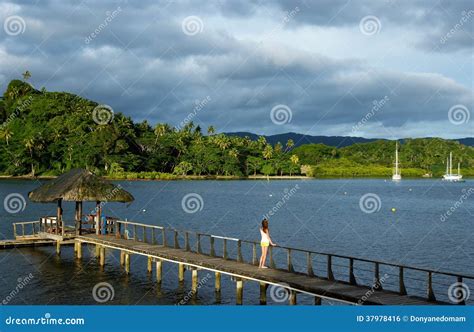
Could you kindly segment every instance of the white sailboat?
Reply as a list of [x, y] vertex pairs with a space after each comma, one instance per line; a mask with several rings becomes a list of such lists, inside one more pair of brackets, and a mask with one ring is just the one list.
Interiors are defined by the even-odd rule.
[[399, 181], [402, 179], [400, 170], [399, 165], [398, 147], [398, 141], [396, 144], [395, 158], [396, 156], [394, 172], [392, 176], [392, 181]]
[[460, 163], [458, 163], [458, 170], [457, 174], [453, 174], [452, 169], [452, 152], [451, 152], [449, 157], [447, 160], [446, 170], [446, 174], [443, 176], [443, 180], [445, 181], [456, 182], [464, 181], [462, 180], [462, 176], [460, 173]]

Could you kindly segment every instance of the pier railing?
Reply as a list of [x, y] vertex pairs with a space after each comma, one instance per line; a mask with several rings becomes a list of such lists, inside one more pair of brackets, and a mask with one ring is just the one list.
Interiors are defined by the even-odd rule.
[[[371, 294], [382, 289], [392, 291], [401, 295], [413, 295], [426, 298], [431, 301], [441, 300], [454, 302], [458, 304], [465, 304], [464, 287], [468, 287], [464, 282], [470, 282], [474, 286], [474, 275], [468, 275], [416, 267], [401, 264], [328, 253], [283, 246], [270, 246], [267, 255], [267, 262], [271, 268], [356, 285], [370, 287]], [[113, 230], [108, 231], [119, 237], [156, 245], [175, 248], [210, 256], [256, 265], [259, 263], [259, 242], [192, 231], [185, 231], [172, 228], [126, 221], [116, 221]]]
[[15, 239], [36, 236], [40, 231], [40, 222], [38, 221], [28, 221], [26, 222], [21, 222], [13, 223], [13, 234]]

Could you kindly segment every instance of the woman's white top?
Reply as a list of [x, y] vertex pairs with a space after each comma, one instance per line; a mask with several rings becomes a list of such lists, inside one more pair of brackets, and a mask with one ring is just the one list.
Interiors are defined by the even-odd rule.
[[265, 242], [269, 243], [270, 241], [269, 235], [265, 232], [264, 232], [262, 228], [260, 228], [261, 238], [261, 242]]

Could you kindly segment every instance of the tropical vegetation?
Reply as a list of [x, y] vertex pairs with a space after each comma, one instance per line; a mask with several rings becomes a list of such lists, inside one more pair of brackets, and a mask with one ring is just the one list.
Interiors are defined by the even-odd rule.
[[[217, 133], [213, 125], [204, 130], [190, 121], [177, 128], [164, 123], [159, 123], [153, 126], [145, 120], [139, 123], [120, 113], [115, 113], [108, 107], [70, 93], [62, 92], [49, 92], [44, 89], [36, 90], [28, 81], [32, 75], [26, 71], [22, 80], [14, 80], [10, 82], [0, 102], [0, 175], [56, 175], [77, 167], [89, 169], [95, 173], [116, 178], [133, 179], [172, 179], [186, 177], [230, 177], [299, 175], [302, 170], [305, 175], [322, 177], [329, 176], [343, 177], [354, 176], [389, 176], [392, 171], [395, 142], [386, 140], [355, 144], [341, 148], [332, 147], [321, 144], [307, 144], [295, 148], [291, 139], [286, 142], [269, 144], [263, 136], [255, 139]], [[474, 175], [474, 148], [463, 145], [457, 142], [438, 138], [423, 139], [405, 139], [400, 142], [400, 158], [403, 176], [441, 175], [445, 168], [447, 154], [452, 151], [462, 167], [464, 175]]]

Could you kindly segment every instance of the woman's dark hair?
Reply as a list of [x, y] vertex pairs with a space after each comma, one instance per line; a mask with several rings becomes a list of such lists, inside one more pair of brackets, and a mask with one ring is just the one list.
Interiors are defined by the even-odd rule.
[[267, 231], [268, 227], [268, 221], [267, 219], [263, 219], [262, 222], [262, 229], [265, 231]]

